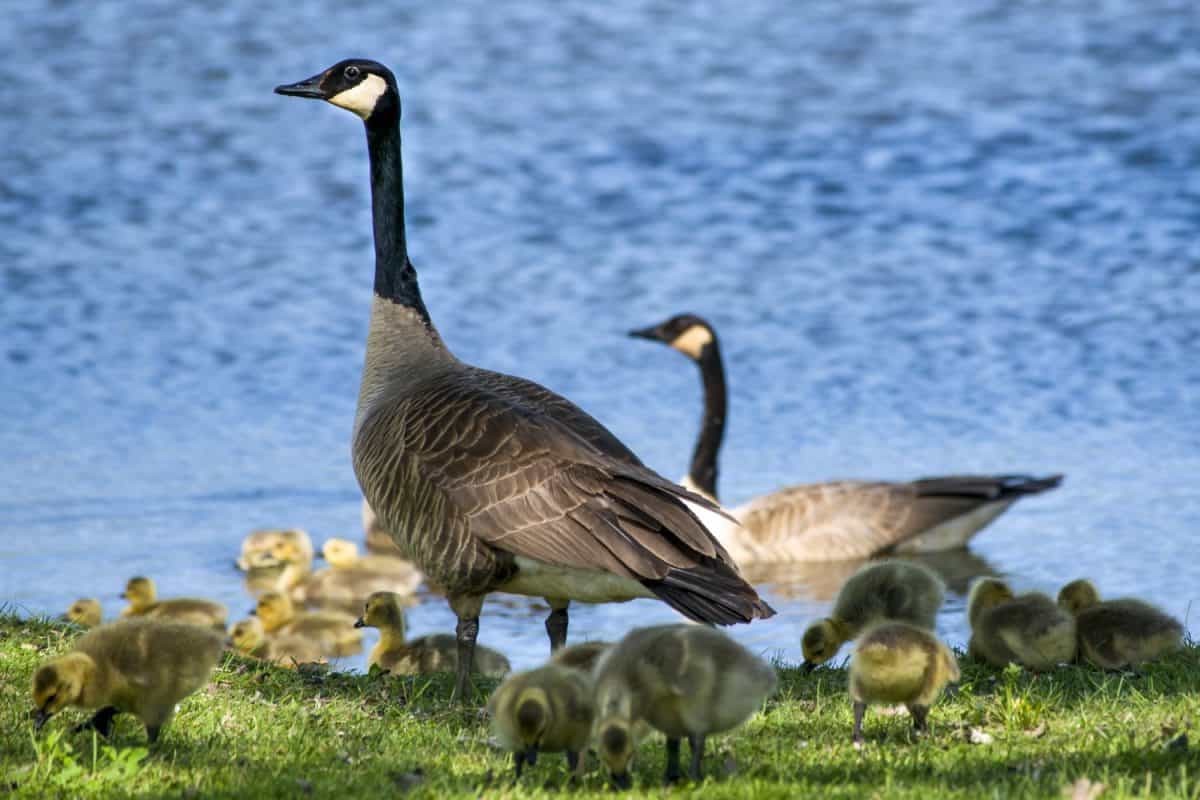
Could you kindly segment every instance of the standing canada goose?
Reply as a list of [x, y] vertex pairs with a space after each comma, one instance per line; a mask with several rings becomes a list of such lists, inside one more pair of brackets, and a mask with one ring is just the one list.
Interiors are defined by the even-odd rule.
[[1034, 671], [1047, 671], [1062, 663], [1074, 661], [1077, 650], [1075, 620], [1049, 597], [1039, 592], [1030, 592], [1016, 597], [1007, 583], [995, 578], [982, 578], [974, 583], [968, 598], [968, 620], [972, 631], [967, 652], [971, 657], [1001, 668], [1013, 662]]
[[853, 640], [865, 627], [884, 620], [901, 621], [929, 630], [935, 627], [937, 614], [943, 603], [945, 588], [939, 577], [927, 567], [910, 561], [886, 560], [865, 565], [849, 578], [840, 590], [831, 615], [809, 626], [802, 637], [802, 649], [805, 659], [803, 667], [808, 671], [832, 658], [846, 641]]
[[595, 668], [597, 724], [594, 732], [597, 750], [618, 788], [628, 789], [632, 783], [629, 768], [637, 742], [639, 720], [666, 734], [667, 758], [665, 779], [668, 784], [681, 778], [679, 756], [681, 738], [688, 738], [691, 755], [690, 777], [700, 781], [706, 736], [730, 730], [746, 721], [776, 687], [776, 670], [720, 631], [703, 626], [683, 624], [634, 629], [603, 656]]
[[64, 614], [62, 618], [66, 621], [72, 622], [86, 628], [92, 628], [102, 623], [102, 606], [97, 598], [82, 598], [75, 601]]
[[458, 360], [445, 346], [424, 305], [406, 246], [400, 135], [400, 101], [393, 74], [380, 63], [358, 59], [343, 61], [304, 82], [277, 87], [277, 93], [325, 100], [355, 113], [365, 124], [370, 164], [375, 250], [374, 300], [353, 436], [352, 461], [365, 498], [403, 554], [445, 592], [456, 616], [459, 657], [456, 697], [465, 702], [481, 606], [487, 593], [501, 591], [547, 598], [552, 610], [546, 625], [553, 650], [566, 642], [569, 600], [604, 602], [656, 596], [692, 620], [721, 624], [746, 622], [775, 613], [739, 575], [734, 562], [687, 505], [716, 507], [649, 470], [606, 428], [566, 399], [530, 381], [473, 367]]
[[[362, 615], [354, 623], [355, 628], [374, 627], [380, 630], [380, 639], [369, 654], [368, 664], [398, 675], [414, 675], [441, 672], [457, 671], [458, 653], [456, 637], [446, 634], [431, 634], [407, 640], [404, 613], [399, 596], [391, 592], [374, 592], [366, 601]], [[473, 668], [476, 673], [493, 677], [502, 677], [511, 671], [511, 666], [504, 654], [477, 643]]]
[[212, 627], [224, 632], [227, 610], [225, 606], [216, 602], [199, 598], [177, 598], [158, 600], [155, 582], [148, 577], [137, 576], [129, 580], [121, 597], [128, 600], [129, 604], [122, 612], [122, 617], [139, 617], [168, 618], [183, 622]]
[[361, 505], [361, 516], [365, 542], [368, 551], [372, 553], [401, 557], [399, 550], [389, 534], [384, 529], [369, 504], [364, 498]]
[[[790, 486], [755, 498], [729, 511], [739, 524], [714, 525], [713, 531], [739, 565], [777, 561], [831, 561], [869, 557], [891, 552], [927, 552], [964, 547], [972, 537], [1021, 497], [1058, 487], [1062, 475], [1040, 478], [1018, 475], [977, 476], [969, 475], [928, 478], [907, 482], [844, 480]], [[718, 472], [717, 459], [725, 428], [727, 397], [724, 369], [717, 335], [708, 322], [692, 314], [678, 314], [659, 325], [629, 332], [633, 337], [662, 342], [678, 350], [699, 366], [704, 390], [704, 417], [684, 486], [716, 501]]]
[[35, 730], [40, 729], [49, 718], [69, 705], [98, 710], [91, 720], [78, 728], [93, 728], [103, 736], [108, 736], [114, 715], [123, 712], [133, 713], [142, 721], [151, 744], [157, 740], [160, 728], [171, 718], [178, 702], [206, 683], [223, 650], [223, 637], [212, 630], [189, 624], [157, 619], [128, 619], [96, 627], [79, 639], [69, 653], [52, 659], [39, 667], [33, 678], [32, 693], [36, 709]]
[[1060, 590], [1057, 600], [1059, 607], [1075, 616], [1079, 657], [1103, 669], [1117, 670], [1154, 660], [1181, 647], [1184, 628], [1179, 621], [1150, 604], [1134, 598], [1124, 598], [1102, 601], [1094, 584], [1084, 578], [1070, 582]]
[[582, 775], [584, 763], [583, 759], [589, 739], [595, 710], [591, 677], [581, 671], [552, 664], [510, 676], [495, 691], [489, 701], [488, 708], [496, 738], [504, 748], [513, 753], [515, 774], [519, 779], [524, 764], [535, 765], [538, 752], [565, 752], [567, 762], [575, 780]]
[[950, 650], [928, 629], [903, 622], [889, 621], [873, 626], [864, 632], [857, 644], [851, 661], [849, 677], [850, 693], [854, 703], [854, 726], [852, 739], [857, 744], [863, 744], [862, 723], [868, 702], [905, 703], [912, 717], [914, 729], [919, 735], [926, 731], [929, 706], [947, 683], [957, 681], [960, 676], [958, 664]]

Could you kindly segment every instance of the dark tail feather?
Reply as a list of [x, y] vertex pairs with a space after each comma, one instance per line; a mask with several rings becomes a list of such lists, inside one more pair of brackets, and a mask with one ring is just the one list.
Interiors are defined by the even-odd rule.
[[662, 580], [644, 580], [643, 584], [658, 597], [673, 608], [694, 621], [720, 625], [727, 625], [769, 618], [777, 612], [757, 595], [755, 589], [723, 563], [711, 561], [701, 566], [686, 570], [672, 569]]
[[1062, 481], [1064, 476], [1060, 474], [1039, 478], [1027, 475], [1010, 475], [978, 476], [968, 475], [917, 479], [913, 484], [921, 496], [938, 496], [974, 498], [990, 501], [1014, 499], [1021, 496], [1036, 494], [1058, 487]]

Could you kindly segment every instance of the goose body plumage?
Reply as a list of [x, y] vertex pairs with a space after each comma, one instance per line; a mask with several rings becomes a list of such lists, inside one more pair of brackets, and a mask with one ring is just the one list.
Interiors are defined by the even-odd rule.
[[[867, 558], [890, 553], [923, 553], [959, 548], [1021, 497], [1057, 487], [1062, 475], [1039, 478], [1022, 475], [962, 475], [927, 478], [906, 482], [843, 480], [789, 486], [760, 496], [728, 510], [730, 519], [714, 519], [709, 526], [739, 566], [779, 562], [832, 561]], [[718, 454], [723, 439], [727, 402], [724, 366], [716, 333], [707, 321], [693, 314], [680, 314], [656, 326], [632, 331], [630, 335], [668, 344], [699, 365], [704, 389], [704, 417], [688, 474], [682, 482], [688, 489], [717, 501]]]
[[569, 401], [532, 382], [464, 364], [446, 348], [425, 307], [406, 248], [400, 138], [400, 102], [392, 72], [376, 62], [349, 59], [301, 83], [278, 87], [279, 93], [323, 99], [356, 113], [365, 123], [370, 164], [376, 262], [374, 295], [365, 362], [352, 440], [353, 465], [365, 499], [401, 552], [445, 592], [458, 619], [458, 699], [464, 700], [483, 597], [494, 590], [545, 596], [553, 609], [547, 623], [552, 649], [565, 643], [569, 600], [620, 600], [655, 595], [694, 620], [723, 624], [748, 621], [774, 613], [741, 577], [729, 556], [688, 505], [709, 506], [706, 501], [650, 471], [607, 429]]

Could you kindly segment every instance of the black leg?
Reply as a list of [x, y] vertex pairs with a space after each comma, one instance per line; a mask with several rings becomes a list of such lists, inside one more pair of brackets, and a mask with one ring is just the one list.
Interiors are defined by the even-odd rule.
[[691, 779], [697, 782], [702, 780], [702, 763], [705, 747], [705, 736], [701, 734], [694, 734], [689, 736], [689, 743], [691, 754]]
[[911, 705], [908, 707], [913, 720], [914, 731], [919, 735], [924, 734], [928, 731], [927, 717], [929, 709], [927, 706]]
[[867, 703], [859, 702], [855, 702], [853, 707], [854, 711], [854, 726], [852, 740], [856, 745], [861, 745], [865, 741], [862, 732], [862, 725]]
[[514, 780], [519, 780], [521, 776], [526, 758], [525, 751], [519, 751], [513, 753], [514, 771]]
[[550, 640], [551, 653], [566, 645], [568, 625], [568, 612], [566, 604], [561, 608], [553, 608], [545, 621], [545, 627]]
[[458, 664], [454, 696], [456, 701], [461, 705], [466, 704], [471, 693], [472, 686], [470, 676], [472, 670], [474, 653], [479, 624], [478, 617], [469, 618], [459, 617], [456, 628]]
[[666, 748], [667, 756], [666, 769], [664, 777], [664, 782], [669, 785], [679, 781], [682, 776], [680, 765], [680, 738], [666, 738]]
[[111, 731], [113, 719], [119, 712], [115, 707], [110, 706], [102, 708], [88, 721], [77, 726], [71, 731], [75, 734], [84, 730], [92, 729], [107, 739]]
[[160, 726], [150, 726], [148, 725], [146, 729], [149, 744], [155, 744], [159, 736], [160, 730]]
[[581, 775], [581, 757], [578, 751], [567, 750], [565, 753], [567, 763], [570, 774], [569, 783], [573, 786], [578, 785]]

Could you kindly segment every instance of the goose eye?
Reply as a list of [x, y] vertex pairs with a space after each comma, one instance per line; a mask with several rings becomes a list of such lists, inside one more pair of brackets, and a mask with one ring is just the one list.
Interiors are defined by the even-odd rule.
[[344, 68], [344, 76], [348, 79], [355, 79], [359, 77], [360, 73], [360, 69], [357, 66], [351, 65]]

